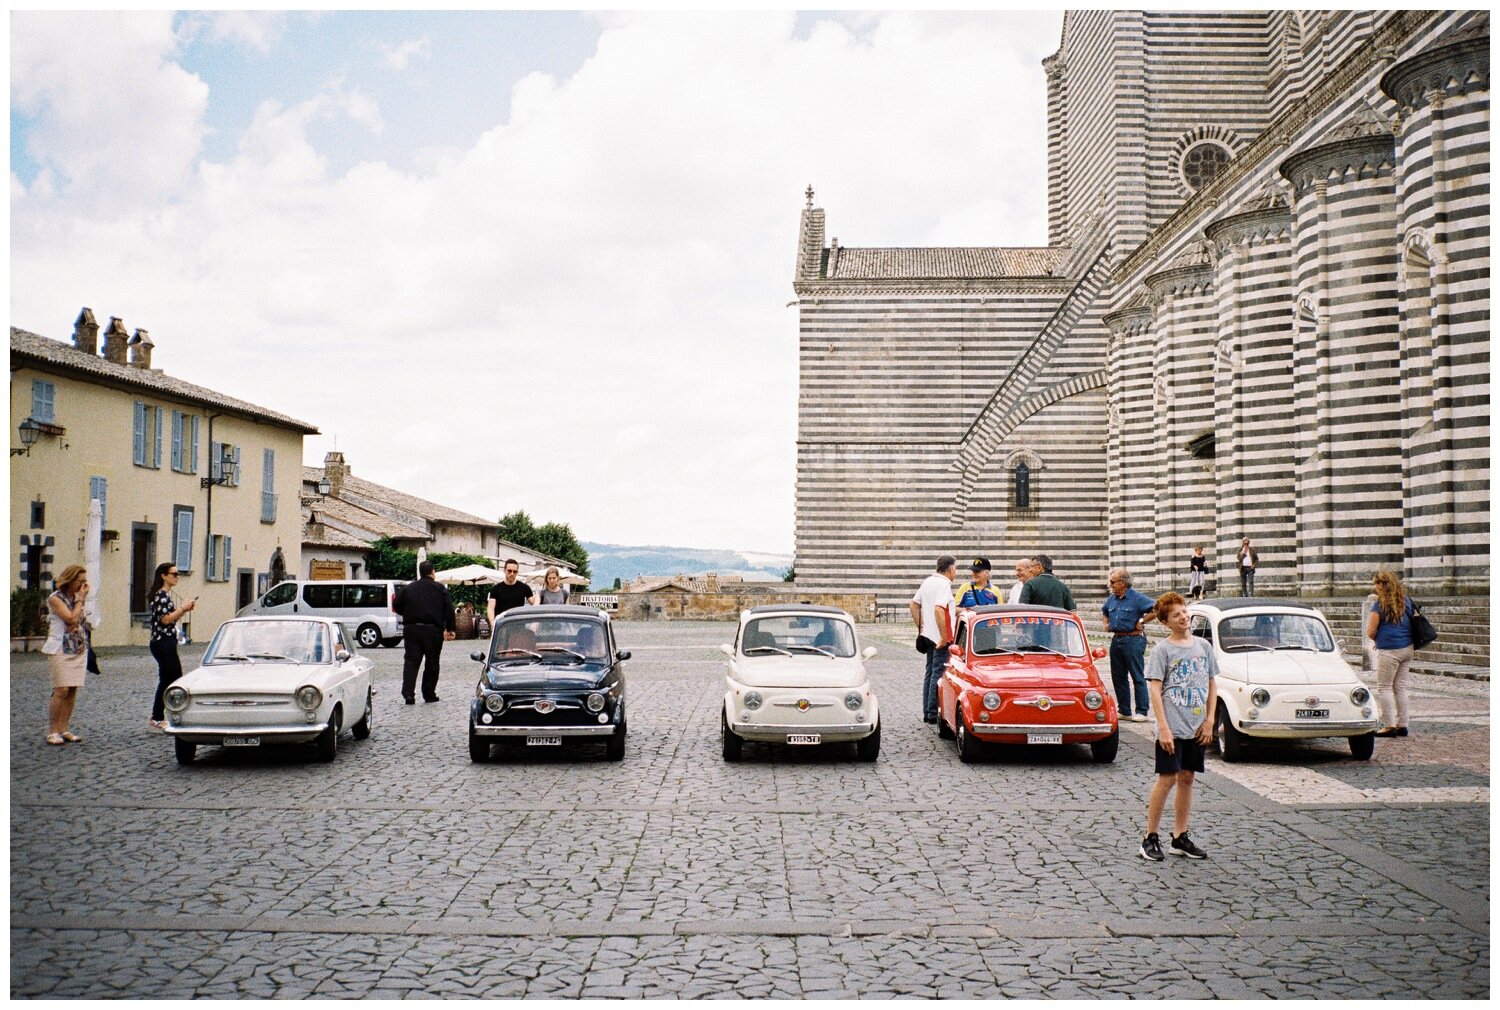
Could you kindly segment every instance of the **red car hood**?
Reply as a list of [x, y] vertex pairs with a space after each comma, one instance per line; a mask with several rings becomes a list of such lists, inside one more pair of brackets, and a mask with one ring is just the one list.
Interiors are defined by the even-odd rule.
[[969, 667], [970, 674], [977, 681], [988, 687], [1016, 689], [1069, 688], [1086, 688], [1101, 683], [1093, 665], [1082, 659], [1066, 659], [1054, 656], [1030, 656], [1001, 656], [978, 659]]

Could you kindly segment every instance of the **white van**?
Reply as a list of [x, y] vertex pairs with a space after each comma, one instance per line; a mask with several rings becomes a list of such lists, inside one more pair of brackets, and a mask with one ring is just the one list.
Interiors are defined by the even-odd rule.
[[261, 614], [300, 614], [330, 618], [338, 621], [354, 638], [361, 648], [374, 648], [377, 644], [392, 647], [400, 643], [403, 636], [402, 618], [394, 611], [395, 591], [406, 582], [393, 580], [355, 581], [320, 580], [316, 581], [288, 581], [279, 584], [241, 610], [237, 616]]

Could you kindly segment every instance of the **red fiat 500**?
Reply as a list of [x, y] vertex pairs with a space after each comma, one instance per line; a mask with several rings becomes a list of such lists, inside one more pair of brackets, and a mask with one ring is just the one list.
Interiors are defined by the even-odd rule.
[[976, 761], [984, 742], [1012, 744], [1088, 744], [1097, 763], [1114, 761], [1119, 745], [1117, 703], [1103, 685], [1093, 660], [1107, 655], [1103, 648], [1090, 651], [1081, 621], [1069, 611], [1049, 607], [1000, 605], [976, 608], [962, 614], [947, 669], [939, 685], [939, 734], [955, 740], [962, 761]]

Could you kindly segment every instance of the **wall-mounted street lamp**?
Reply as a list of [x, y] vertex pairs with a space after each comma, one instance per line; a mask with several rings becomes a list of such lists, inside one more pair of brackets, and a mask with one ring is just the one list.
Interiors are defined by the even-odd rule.
[[28, 417], [19, 424], [18, 431], [23, 448], [11, 448], [9, 453], [13, 456], [20, 455], [29, 455], [31, 449], [37, 441], [41, 432], [41, 426], [33, 419]]
[[[235, 468], [233, 460], [233, 448], [226, 444], [222, 446], [217, 476], [207, 476], [200, 479], [200, 488], [206, 488], [231, 484], [235, 477]], [[212, 430], [210, 426], [210, 439], [212, 436]]]
[[319, 494], [326, 497], [330, 494], [331, 488], [331, 484], [326, 475], [319, 479], [316, 486]]

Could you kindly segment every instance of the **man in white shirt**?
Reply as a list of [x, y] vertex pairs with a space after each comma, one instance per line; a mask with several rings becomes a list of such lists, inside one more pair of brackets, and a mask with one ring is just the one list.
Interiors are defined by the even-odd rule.
[[1008, 604], [1019, 604], [1020, 596], [1025, 584], [1030, 578], [1039, 573], [1039, 567], [1034, 567], [1030, 558], [1024, 558], [1016, 562], [1015, 569], [1016, 581], [1009, 591], [1007, 599]]
[[957, 568], [957, 558], [946, 555], [938, 559], [935, 572], [925, 579], [910, 602], [910, 611], [918, 632], [917, 650], [926, 653], [926, 669], [923, 690], [923, 721], [930, 724], [938, 722], [937, 685], [946, 667], [949, 647], [954, 632], [952, 584]]

